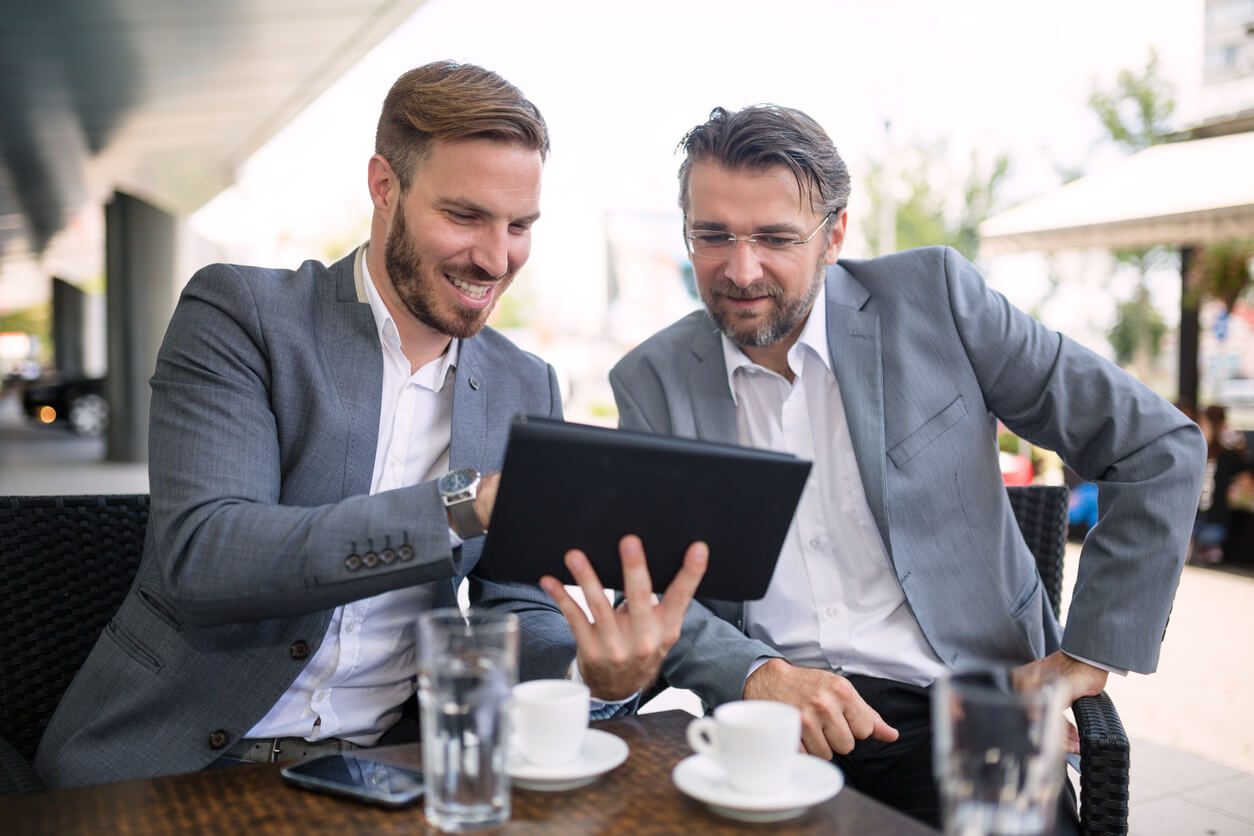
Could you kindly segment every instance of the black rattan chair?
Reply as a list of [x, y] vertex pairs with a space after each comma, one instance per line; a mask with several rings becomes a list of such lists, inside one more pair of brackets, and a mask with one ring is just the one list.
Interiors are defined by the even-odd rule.
[[0, 497], [0, 650], [0, 793], [38, 790], [44, 786], [30, 765], [42, 734], [61, 697], [134, 580], [142, 553], [148, 517], [148, 495], [91, 496]]
[[[1127, 834], [1128, 828], [1130, 746], [1117, 711], [1104, 691], [1098, 696], [1080, 698], [1072, 707], [1080, 737], [1081, 754], [1080, 801], [1081, 830], [1087, 834]], [[1068, 517], [1068, 489], [1064, 486], [1033, 485], [1007, 488], [1012, 507], [1026, 543], [1036, 559], [1039, 571], [1055, 615], [1060, 614], [1063, 573]]]

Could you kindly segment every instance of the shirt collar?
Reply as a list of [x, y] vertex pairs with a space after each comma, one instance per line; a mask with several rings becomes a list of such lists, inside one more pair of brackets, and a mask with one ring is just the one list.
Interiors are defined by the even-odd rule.
[[[376, 327], [377, 335], [382, 345], [390, 346], [400, 353], [402, 348], [397, 328], [391, 315], [378, 292], [369, 270], [367, 259], [362, 257], [362, 268], [367, 297]], [[435, 392], [441, 389], [450, 369], [456, 367], [460, 346], [460, 339], [455, 338], [450, 341], [449, 347], [443, 355], [435, 376]]]
[[[826, 310], [826, 281], [816, 297], [798, 340], [788, 351], [788, 360], [790, 367], [799, 368], [799, 352], [808, 347], [822, 362], [830, 373], [832, 369], [829, 355]], [[734, 403], [738, 406], [738, 399], [734, 383], [736, 370], [743, 368], [747, 369], [756, 365], [747, 355], [724, 334], [720, 334], [729, 389]]]

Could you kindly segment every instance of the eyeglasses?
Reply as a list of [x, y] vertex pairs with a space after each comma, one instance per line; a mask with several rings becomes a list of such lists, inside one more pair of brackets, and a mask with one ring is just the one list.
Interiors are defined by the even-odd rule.
[[738, 242], [745, 242], [756, 247], [759, 254], [766, 252], [784, 252], [793, 247], [805, 245], [816, 235], [836, 212], [832, 211], [827, 214], [816, 228], [808, 235], [803, 238], [788, 233], [759, 233], [747, 236], [737, 236], [726, 231], [710, 230], [692, 230], [685, 237], [690, 255], [698, 258], [713, 259], [728, 259]]

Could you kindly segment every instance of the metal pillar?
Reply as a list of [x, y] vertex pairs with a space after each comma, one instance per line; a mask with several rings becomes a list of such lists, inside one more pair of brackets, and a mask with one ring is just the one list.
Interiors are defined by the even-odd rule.
[[1199, 345], [1199, 312], [1197, 302], [1190, 290], [1189, 276], [1197, 254], [1195, 246], [1187, 245], [1181, 248], [1180, 270], [1181, 274], [1181, 304], [1179, 350], [1178, 393], [1179, 402], [1196, 410], [1198, 405], [1199, 379], [1198, 351]]
[[118, 191], [106, 207], [106, 298], [108, 371], [106, 387], [110, 408], [106, 458], [113, 461], [142, 462], [147, 460], [148, 413], [150, 397], [148, 382], [154, 368], [157, 351], [175, 301], [177, 222], [172, 215], [142, 200]]

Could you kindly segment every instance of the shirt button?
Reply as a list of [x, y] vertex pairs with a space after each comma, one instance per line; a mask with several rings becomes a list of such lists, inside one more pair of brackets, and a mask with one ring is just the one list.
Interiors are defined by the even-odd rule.
[[810, 540], [809, 545], [812, 549], [819, 549], [821, 546], [821, 542], [818, 538], [814, 538]]
[[358, 626], [356, 622], [349, 622], [346, 627], [346, 632], [351, 634], [356, 632]]
[[834, 619], [837, 615], [837, 610], [833, 607], [828, 607], [825, 611], [825, 615], [830, 619]]

